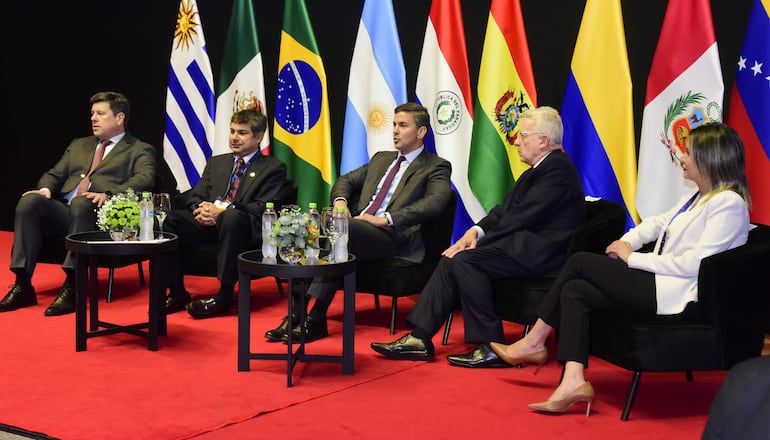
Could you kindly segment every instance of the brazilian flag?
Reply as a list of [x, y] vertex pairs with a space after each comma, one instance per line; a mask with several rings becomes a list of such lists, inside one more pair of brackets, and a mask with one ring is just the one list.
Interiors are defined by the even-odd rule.
[[287, 164], [289, 177], [298, 184], [298, 205], [306, 209], [309, 202], [315, 202], [322, 206], [329, 204], [330, 191], [336, 177], [336, 169], [332, 148], [326, 74], [318, 49], [304, 0], [286, 0], [279, 56], [274, 128], [273, 155]]

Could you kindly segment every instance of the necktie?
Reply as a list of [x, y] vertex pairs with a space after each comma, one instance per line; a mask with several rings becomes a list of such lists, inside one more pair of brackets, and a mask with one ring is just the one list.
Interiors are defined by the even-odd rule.
[[400, 155], [396, 163], [391, 169], [387, 175], [380, 189], [371, 205], [366, 209], [365, 213], [372, 215], [376, 215], [375, 214], [381, 205], [384, 200], [387, 193], [396, 175], [400, 168], [401, 163], [405, 160], [404, 156]]
[[87, 191], [90, 185], [90, 175], [94, 172], [95, 168], [99, 165], [104, 155], [106, 147], [111, 144], [111, 140], [107, 139], [102, 141], [98, 146], [95, 152], [93, 157], [91, 166], [88, 173], [81, 181], [78, 185], [76, 193], [77, 195], [81, 195]]
[[228, 190], [226, 194], [225, 201], [230, 202], [233, 200], [238, 188], [241, 176], [245, 170], [245, 161], [241, 156], [238, 160], [231, 176]]

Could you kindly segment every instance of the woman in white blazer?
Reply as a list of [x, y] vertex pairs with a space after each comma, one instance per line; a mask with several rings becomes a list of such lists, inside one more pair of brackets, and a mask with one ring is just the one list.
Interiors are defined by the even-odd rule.
[[[684, 177], [694, 182], [698, 189], [684, 197], [668, 211], [647, 219], [607, 247], [607, 256], [588, 253], [576, 253], [568, 261], [538, 311], [539, 319], [524, 338], [511, 345], [490, 343], [496, 354], [510, 364], [531, 363], [541, 367], [548, 358], [545, 343], [554, 326], [560, 329], [558, 360], [565, 363], [563, 380], [547, 401], [530, 404], [530, 408], [542, 412], [564, 412], [575, 403], [586, 402], [588, 416], [595, 391], [583, 376], [589, 353], [589, 315], [592, 310], [619, 310], [662, 315], [681, 313], [689, 302], [697, 302], [697, 280], [702, 258], [745, 244], [748, 238], [750, 201], [745, 172], [745, 155], [742, 142], [734, 130], [723, 123], [708, 123], [693, 129], [686, 140], [687, 150], [681, 159]], [[651, 241], [657, 241], [652, 252], [635, 252]]]

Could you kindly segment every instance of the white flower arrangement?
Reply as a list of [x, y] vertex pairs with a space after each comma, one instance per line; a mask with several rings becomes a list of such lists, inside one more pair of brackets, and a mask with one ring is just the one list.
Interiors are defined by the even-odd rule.
[[121, 230], [128, 228], [138, 231], [140, 211], [136, 195], [130, 188], [125, 193], [115, 194], [108, 198], [97, 211], [97, 225], [99, 229], [104, 231], [115, 230]]
[[302, 213], [297, 205], [284, 207], [280, 210], [278, 220], [274, 223], [272, 228], [271, 239], [278, 248], [293, 246], [303, 249], [308, 247], [317, 248], [318, 239], [320, 234], [320, 226], [313, 221], [307, 213]]

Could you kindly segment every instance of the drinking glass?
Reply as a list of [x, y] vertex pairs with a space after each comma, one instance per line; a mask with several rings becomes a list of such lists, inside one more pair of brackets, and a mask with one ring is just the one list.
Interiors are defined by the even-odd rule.
[[323, 207], [321, 215], [322, 229], [331, 246], [330, 252], [327, 258], [327, 262], [333, 262], [336, 249], [336, 243], [339, 237], [339, 231], [336, 230], [334, 224], [334, 207]]
[[168, 214], [171, 210], [171, 206], [170, 195], [167, 193], [155, 193], [153, 196], [154, 209], [154, 213], [157, 217], [159, 222], [160, 232], [160, 238], [163, 238], [163, 225], [166, 218]]

